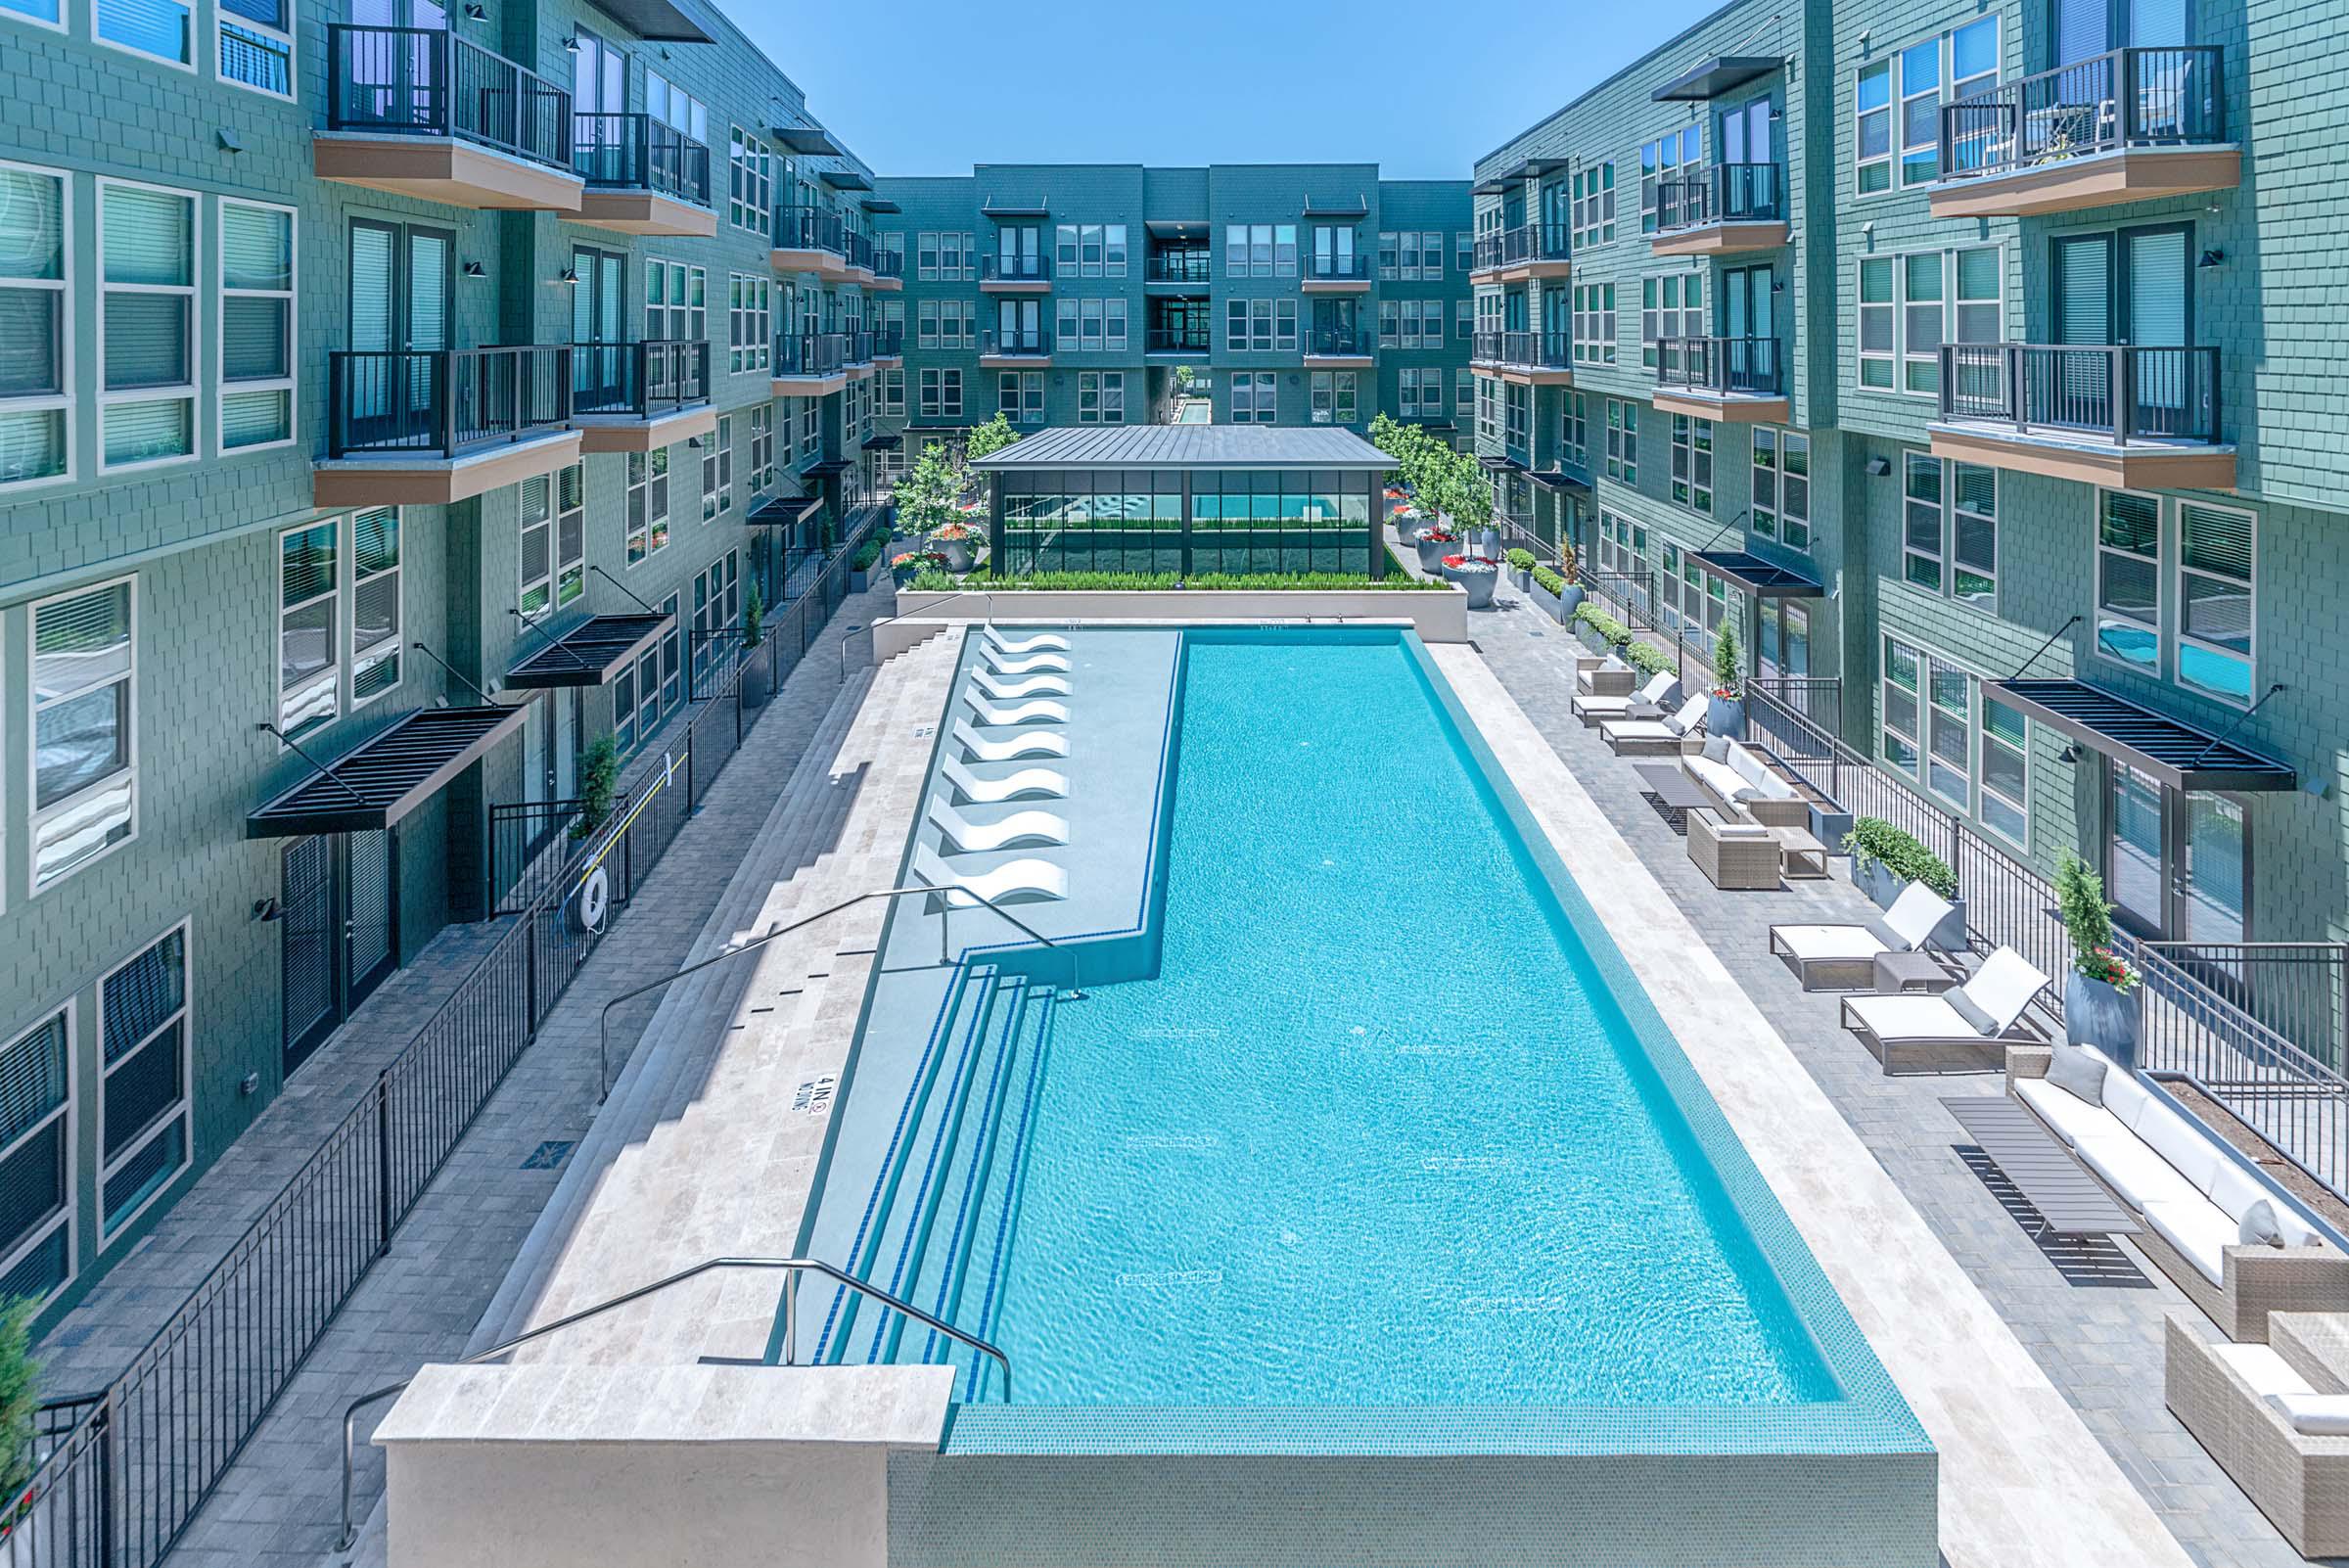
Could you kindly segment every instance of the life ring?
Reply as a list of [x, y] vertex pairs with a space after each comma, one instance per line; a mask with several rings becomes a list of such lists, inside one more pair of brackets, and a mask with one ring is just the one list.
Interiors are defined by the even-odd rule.
[[599, 864], [585, 876], [568, 904], [569, 923], [575, 931], [587, 934], [601, 933], [608, 917], [610, 897], [609, 879], [605, 868]]

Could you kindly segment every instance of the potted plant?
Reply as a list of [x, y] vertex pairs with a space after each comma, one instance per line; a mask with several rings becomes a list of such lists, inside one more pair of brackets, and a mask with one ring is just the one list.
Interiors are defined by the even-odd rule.
[[1563, 589], [1559, 594], [1558, 616], [1562, 623], [1569, 621], [1576, 615], [1588, 592], [1579, 581], [1579, 556], [1571, 542], [1561, 539], [1559, 546], [1560, 564], [1557, 573], [1563, 583]]
[[1471, 456], [1447, 451], [1444, 455], [1451, 470], [1448, 510], [1455, 524], [1464, 530], [1472, 555], [1497, 563], [1501, 557], [1501, 534], [1493, 525], [1495, 500], [1493, 484]]
[[1431, 576], [1442, 576], [1445, 559], [1459, 548], [1459, 536], [1438, 522], [1422, 528], [1414, 540], [1421, 571]]
[[942, 557], [944, 570], [952, 574], [968, 573], [974, 567], [977, 547], [975, 530], [963, 523], [948, 523], [931, 533], [929, 541], [933, 551]]
[[1913, 837], [1881, 817], [1857, 817], [1841, 848], [1854, 858], [1853, 883], [1880, 907], [1889, 908], [1910, 882], [1921, 882], [1954, 906], [1928, 938], [1931, 944], [1949, 950], [1963, 950], [1967, 944], [1964, 900], [1958, 896], [1958, 881], [1950, 866]]
[[753, 708], [762, 706], [770, 694], [770, 661], [757, 655], [763, 640], [763, 600], [755, 576], [747, 586], [742, 619], [741, 643], [744, 659], [740, 689], [742, 706]]
[[1534, 565], [1528, 574], [1527, 595], [1549, 618], [1563, 624], [1570, 617], [1562, 608], [1567, 586], [1562, 576], [1547, 565]]
[[35, 1385], [40, 1366], [30, 1356], [30, 1326], [39, 1303], [28, 1297], [10, 1300], [0, 1310], [0, 1496], [10, 1499], [0, 1515], [0, 1559], [28, 1567], [45, 1559], [37, 1552], [33, 1505], [39, 1494], [31, 1488], [36, 1468], [35, 1442], [39, 1404]]
[[2064, 987], [2064, 1024], [2070, 1043], [2095, 1045], [2124, 1067], [2134, 1067], [2139, 1046], [2141, 1008], [2135, 992], [2142, 975], [2114, 949], [2110, 903], [2104, 898], [2100, 877], [2076, 853], [2066, 849], [2058, 861], [2054, 881], [2058, 911], [2074, 952]]
[[852, 592], [862, 593], [869, 589], [876, 567], [885, 547], [885, 541], [877, 530], [868, 533], [852, 560], [850, 576]]
[[1510, 548], [1504, 553], [1510, 580], [1521, 593], [1531, 589], [1531, 576], [1537, 560], [1531, 551], [1521, 548]]
[[615, 736], [605, 733], [597, 737], [585, 750], [580, 759], [579, 812], [570, 834], [576, 840], [584, 840], [600, 829], [609, 818], [617, 793], [621, 770], [621, 760]]
[[1714, 678], [1707, 709], [1706, 728], [1709, 735], [1740, 740], [1745, 737], [1745, 713], [1742, 695], [1739, 647], [1734, 621], [1725, 620], [1715, 638], [1712, 661]]
[[1454, 554], [1444, 557], [1441, 563], [1442, 576], [1462, 588], [1467, 594], [1467, 608], [1474, 610], [1491, 608], [1499, 574], [1497, 562], [1478, 557]]

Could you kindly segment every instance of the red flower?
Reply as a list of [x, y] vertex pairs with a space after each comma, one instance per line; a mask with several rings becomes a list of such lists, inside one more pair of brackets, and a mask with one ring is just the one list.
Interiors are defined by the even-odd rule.
[[1465, 564], [1465, 557], [1458, 555], [1450, 555], [1443, 558], [1443, 564], [1448, 568], [1459, 568]]

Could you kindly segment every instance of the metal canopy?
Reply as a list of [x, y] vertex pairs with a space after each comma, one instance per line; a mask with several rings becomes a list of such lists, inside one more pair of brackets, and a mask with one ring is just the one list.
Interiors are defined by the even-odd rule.
[[509, 688], [537, 689], [603, 686], [654, 646], [674, 623], [674, 616], [639, 613], [592, 616], [557, 638], [528, 637], [529, 653], [509, 669], [505, 683]]
[[1478, 454], [1478, 463], [1489, 472], [1525, 472], [1526, 465], [1504, 454]]
[[1309, 195], [1305, 200], [1303, 213], [1304, 217], [1354, 218], [1367, 217], [1369, 208], [1366, 198], [1359, 195], [1352, 199], [1318, 199]]
[[844, 474], [854, 466], [852, 460], [838, 457], [824, 459], [807, 466], [803, 472], [810, 477], [827, 478]]
[[1107, 468], [1169, 468], [1257, 470], [1336, 470], [1384, 472], [1395, 466], [1393, 458], [1352, 432], [1334, 427], [1202, 426], [1060, 427], [1043, 430], [973, 462], [971, 468], [983, 472]]
[[786, 527], [795, 525], [822, 508], [823, 503], [820, 497], [776, 497], [762, 503], [748, 513], [745, 520], [748, 525], [760, 527]]
[[1470, 195], [1478, 197], [1505, 195], [1508, 186], [1508, 175], [1497, 175], [1472, 186]]
[[845, 149], [821, 127], [812, 125], [773, 127], [775, 136], [789, 151], [804, 156], [845, 156]]
[[1546, 488], [1581, 494], [1591, 494], [1591, 485], [1587, 479], [1557, 469], [1530, 470], [1526, 477], [1532, 482]]
[[873, 188], [870, 180], [859, 171], [845, 169], [824, 170], [819, 177], [825, 184], [837, 190], [850, 191], [869, 191]]
[[868, 450], [896, 449], [901, 445], [902, 438], [900, 435], [892, 433], [879, 433], [864, 438], [861, 449]]
[[894, 200], [876, 195], [868, 195], [862, 198], [859, 205], [867, 213], [886, 214], [895, 214], [902, 211], [901, 206]]
[[1032, 205], [1010, 202], [999, 203], [991, 199], [982, 208], [982, 216], [993, 220], [1043, 218], [1050, 216], [1048, 208], [1040, 199]]
[[526, 721], [528, 706], [426, 709], [409, 714], [247, 816], [247, 839], [383, 830], [397, 823]]
[[1801, 573], [1744, 551], [1690, 551], [1689, 558], [1702, 570], [1761, 598], [1816, 598], [1823, 596], [1822, 584]]
[[2292, 765], [2184, 722], [2154, 713], [2106, 690], [2073, 679], [2012, 679], [1984, 682], [1986, 691], [2083, 745], [2152, 775], [2168, 787], [2184, 791], [2279, 792], [2297, 787]]
[[1775, 57], [1751, 57], [1724, 56], [1708, 60], [1654, 90], [1650, 98], [1656, 102], [1706, 101], [1729, 92], [1780, 69], [1781, 61]]
[[698, 21], [670, 0], [590, 0], [598, 9], [622, 23], [641, 39], [654, 42], [710, 43], [714, 41]]

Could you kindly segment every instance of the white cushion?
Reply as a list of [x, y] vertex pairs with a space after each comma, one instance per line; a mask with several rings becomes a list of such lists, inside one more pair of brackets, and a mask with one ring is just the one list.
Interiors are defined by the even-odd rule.
[[1682, 762], [1689, 773], [1721, 800], [1731, 803], [1748, 798], [1752, 792], [1751, 787], [1729, 766], [1701, 756], [1683, 756]]
[[1764, 795], [1773, 799], [1794, 799], [1797, 793], [1794, 786], [1774, 772], [1765, 769], [1758, 785]]
[[1778, 938], [1787, 950], [1800, 959], [1854, 959], [1870, 958], [1889, 949], [1868, 928], [1855, 925], [1788, 925], [1776, 928]]
[[2218, 1343], [2209, 1347], [2210, 1354], [2248, 1385], [2258, 1396], [2291, 1393], [2304, 1394], [2311, 1391], [2307, 1380], [2271, 1346], [2264, 1344]]
[[1639, 689], [1638, 696], [1649, 704], [1659, 707], [1670, 706], [1679, 701], [1681, 683], [1678, 677], [1669, 671], [1662, 671], [1650, 677]]
[[1923, 883], [1911, 881], [1906, 885], [1884, 915], [1884, 923], [1894, 933], [1907, 941], [1911, 949], [1922, 947], [1941, 920], [1951, 913], [1954, 906]]
[[2239, 1222], [2252, 1205], [2270, 1198], [2270, 1193], [2254, 1176], [2231, 1160], [2221, 1159], [2204, 1190], [2213, 1203], [2230, 1217]]
[[2134, 1128], [2144, 1107], [2152, 1102], [2152, 1095], [2133, 1074], [2115, 1065], [2108, 1065], [2103, 1084], [2102, 1099], [2107, 1109], [2125, 1125]]
[[2167, 1202], [2208, 1204], [2208, 1200], [2170, 1165], [2131, 1133], [2106, 1133], [2082, 1137], [2075, 1149], [2084, 1163], [2136, 1209], [2142, 1211], [2153, 1205]]
[[2144, 1218], [2154, 1231], [2170, 1243], [2213, 1284], [2223, 1283], [2225, 1248], [2238, 1243], [2237, 1224], [2206, 1199], [2197, 1196], [2191, 1199], [2156, 1202], [2144, 1207]]
[[2216, 1173], [2216, 1167], [2223, 1158], [2208, 1136], [2167, 1106], [2152, 1106], [2142, 1112], [2134, 1124], [2135, 1133], [2176, 1170], [2198, 1192], [2207, 1192]]
[[2046, 1080], [2021, 1080], [2015, 1084], [2015, 1093], [2068, 1144], [2076, 1145], [2085, 1138], [2128, 1137], [2128, 1130], [2105, 1107], [2090, 1104]]
[[1750, 784], [1761, 786], [1768, 775], [1768, 770], [1754, 752], [1743, 745], [1733, 744], [1727, 749], [1727, 764]]
[[1654, 720], [1619, 718], [1604, 721], [1601, 726], [1603, 736], [1609, 743], [1618, 744], [1628, 740], [1677, 743], [1681, 737], [1681, 732], [1664, 721]]
[[1742, 821], [1725, 821], [1713, 830], [1718, 839], [1757, 839], [1770, 837], [1770, 830], [1762, 824]]
[[1675, 731], [1682, 735], [1690, 734], [1701, 726], [1707, 715], [1709, 699], [1702, 693], [1688, 699], [1680, 710], [1665, 720]]
[[1984, 1028], [1986, 1034], [1999, 1034], [2014, 1025], [2034, 997], [2049, 984], [2048, 978], [2010, 947], [2001, 946], [1986, 957], [1979, 968], [1958, 990], [1992, 1021], [1993, 1028]]
[[2266, 1396], [2269, 1403], [2278, 1408], [2297, 1433], [2310, 1436], [2349, 1437], [2349, 1395], [2323, 1395], [2310, 1392], [2280, 1392]]

